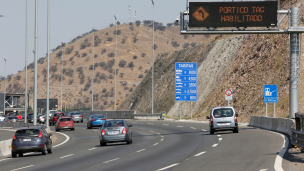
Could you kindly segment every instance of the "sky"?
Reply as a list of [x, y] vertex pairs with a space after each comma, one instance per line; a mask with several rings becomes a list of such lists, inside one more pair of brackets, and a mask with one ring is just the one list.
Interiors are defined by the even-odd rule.
[[[99, 30], [108, 27], [111, 23], [115, 23], [114, 14], [119, 22], [124, 23], [129, 23], [129, 4], [131, 7], [131, 22], [135, 20], [134, 16], [135, 14], [134, 10], [138, 10], [136, 20], [153, 20], [153, 6], [151, 0], [50, 0], [50, 50], [57, 47], [62, 42], [66, 43], [78, 36], [89, 31], [93, 28]], [[6, 75], [17, 73], [25, 67], [25, 54], [26, 0], [0, 0], [0, 14], [6, 17], [0, 17], [0, 76], [5, 76], [5, 65], [4, 58], [6, 58]], [[155, 21], [165, 24], [174, 22], [179, 15], [179, 11], [186, 11], [186, 0], [154, 0], [154, 17]], [[46, 56], [47, 50], [47, 0], [38, 0], [38, 59]], [[28, 30], [27, 34], [28, 38], [28, 64], [34, 61], [34, 56], [33, 52], [34, 48], [35, 5], [35, 0], [27, 0], [27, 10]], [[204, 0], [188, 0], [191, 2], [204, 2]], [[214, 0], [209, 2], [225, 1], [223, 0]]]

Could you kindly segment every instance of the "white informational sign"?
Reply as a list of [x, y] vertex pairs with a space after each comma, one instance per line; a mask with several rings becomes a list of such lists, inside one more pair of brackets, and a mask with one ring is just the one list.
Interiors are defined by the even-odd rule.
[[226, 89], [225, 92], [225, 100], [229, 100], [227, 101], [233, 100], [232, 93], [232, 89]]

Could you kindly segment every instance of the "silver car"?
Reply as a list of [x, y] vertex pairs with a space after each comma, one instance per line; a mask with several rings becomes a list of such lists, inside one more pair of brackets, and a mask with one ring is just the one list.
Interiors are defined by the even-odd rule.
[[5, 117], [5, 115], [1, 114], [0, 115], [0, 121], [4, 121]]
[[237, 120], [238, 114], [236, 114], [234, 108], [229, 106], [230, 107], [218, 107], [212, 108], [210, 115], [210, 116], [211, 117], [207, 116], [207, 119], [209, 119], [210, 134], [214, 134], [214, 132], [221, 131], [225, 131], [230, 130], [234, 132], [234, 133], [238, 133], [238, 122]]
[[67, 114], [67, 117], [73, 118], [71, 119], [75, 122], [83, 122], [83, 115], [79, 112], [70, 112]]

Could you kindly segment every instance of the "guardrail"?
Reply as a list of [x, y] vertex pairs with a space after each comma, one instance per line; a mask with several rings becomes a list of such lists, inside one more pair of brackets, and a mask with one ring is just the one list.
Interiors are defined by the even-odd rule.
[[160, 113], [156, 113], [158, 114], [133, 114], [132, 117], [134, 119], [153, 119], [162, 120], [163, 118], [162, 119], [162, 114]]
[[[16, 129], [17, 128], [25, 127], [29, 127], [34, 126], [33, 123], [16, 122], [2, 122], [4, 121], [0, 122], [0, 127], [4, 127]], [[37, 126], [42, 126], [40, 125], [46, 126], [42, 124], [37, 124]]]
[[291, 143], [292, 145], [304, 148], [304, 114], [298, 113], [295, 114], [295, 118], [296, 124], [291, 129], [291, 133], [290, 137], [291, 139]]

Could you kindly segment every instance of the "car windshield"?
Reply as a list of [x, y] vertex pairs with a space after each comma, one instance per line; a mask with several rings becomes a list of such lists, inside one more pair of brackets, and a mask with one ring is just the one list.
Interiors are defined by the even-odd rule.
[[54, 114], [54, 116], [59, 116], [59, 114]]
[[120, 126], [124, 126], [124, 122], [121, 120], [115, 120], [113, 121], [106, 121], [104, 125], [104, 127], [113, 127]]
[[82, 115], [79, 113], [71, 113], [71, 115]]
[[91, 119], [98, 118], [104, 118], [104, 116], [102, 115], [96, 115], [91, 117], [93, 118]]
[[28, 119], [34, 118], [33, 117], [33, 115], [28, 115]]
[[21, 130], [17, 130], [16, 132], [16, 135], [35, 135], [39, 134], [40, 131], [36, 129], [25, 129]]
[[228, 117], [232, 117], [233, 115], [233, 110], [230, 108], [225, 108], [221, 109], [216, 109], [213, 111], [213, 115], [215, 118]]
[[64, 118], [59, 120], [62, 122], [71, 121], [71, 119], [69, 118]]
[[14, 116], [9, 116], [8, 118], [9, 120], [14, 119], [18, 119], [18, 117]]
[[56, 111], [50, 111], [51, 115], [52, 114], [56, 113]]

